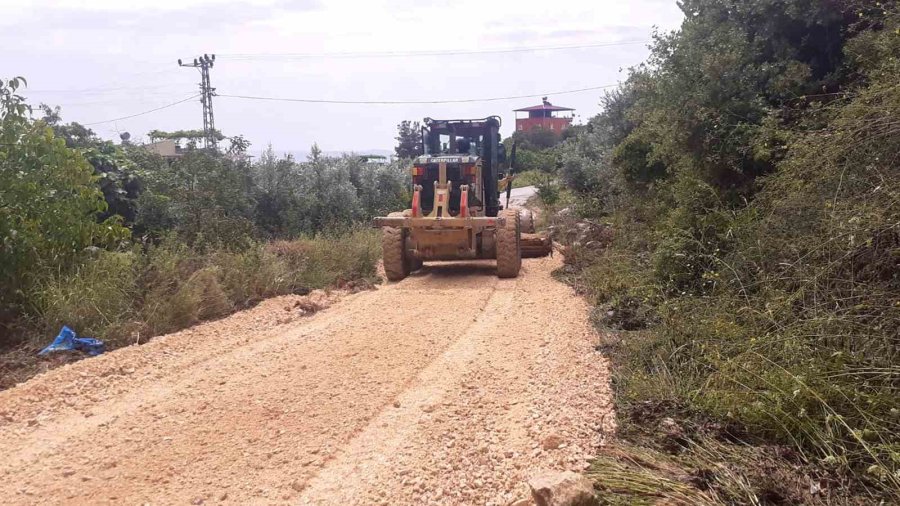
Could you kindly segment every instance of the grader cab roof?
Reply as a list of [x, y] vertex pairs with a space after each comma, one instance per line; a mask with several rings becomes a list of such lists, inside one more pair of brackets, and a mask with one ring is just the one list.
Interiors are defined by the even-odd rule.
[[466, 136], [472, 136], [482, 134], [486, 128], [495, 127], [500, 128], [502, 119], [498, 116], [490, 116], [490, 117], [478, 119], [457, 119], [443, 120], [428, 118], [424, 118], [424, 126], [433, 132], [449, 132], [451, 131], [457, 135]]
[[429, 156], [450, 155], [472, 155], [485, 156], [498, 150], [493, 146], [499, 142], [499, 130], [502, 120], [497, 116], [491, 116], [486, 118], [476, 119], [461, 119], [441, 120], [429, 118], [424, 119], [422, 130], [422, 142], [424, 153]]

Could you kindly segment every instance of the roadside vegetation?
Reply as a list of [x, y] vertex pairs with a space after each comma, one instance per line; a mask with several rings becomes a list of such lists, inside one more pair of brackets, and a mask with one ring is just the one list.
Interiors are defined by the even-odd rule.
[[0, 348], [1, 389], [21, 380], [38, 361], [34, 354], [65, 324], [80, 334], [103, 339], [109, 348], [136, 343], [250, 306], [264, 298], [284, 294], [302, 294], [325, 287], [365, 287], [377, 281], [376, 265], [380, 255], [379, 235], [361, 223], [371, 216], [400, 208], [409, 199], [404, 164], [369, 164], [355, 157], [327, 158], [314, 145], [306, 161], [276, 156], [271, 146], [256, 163], [245, 153], [250, 144], [239, 136], [225, 139], [226, 151], [197, 148], [197, 132], [154, 132], [156, 138], [188, 139], [179, 158], [165, 159], [124, 137], [121, 144], [103, 141], [83, 125], [62, 122], [59, 109], [30, 107], [19, 94], [26, 80], [17, 78], [0, 82]]
[[678, 32], [656, 34], [649, 61], [633, 69], [621, 87], [604, 98], [604, 110], [576, 136], [556, 148], [558, 176], [575, 200], [555, 223], [562, 230], [580, 223], [581, 231], [558, 237], [566, 243], [566, 267], [559, 273], [596, 304], [595, 320], [606, 332], [598, 348], [612, 359], [621, 444], [602, 455], [592, 473], [608, 502], [748, 503], [894, 503], [900, 499], [900, 177], [900, 12], [895, 2], [772, 0], [751, 2], [688, 0], [681, 3], [686, 19]]
[[582, 130], [582, 126], [574, 125], [560, 133], [539, 128], [527, 132], [515, 131], [511, 137], [504, 140], [505, 147], [511, 151], [515, 144], [516, 150], [514, 189], [529, 186], [535, 186], [543, 204], [549, 207], [556, 205], [560, 198], [560, 187], [557, 167], [560, 154], [565, 142], [578, 136]]

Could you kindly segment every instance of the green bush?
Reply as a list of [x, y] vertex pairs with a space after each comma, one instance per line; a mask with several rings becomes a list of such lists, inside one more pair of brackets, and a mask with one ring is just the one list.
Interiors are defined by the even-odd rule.
[[235, 271], [240, 272], [240, 267], [232, 264], [227, 271], [212, 260], [236, 254], [225, 251], [199, 252], [171, 239], [153, 248], [147, 254], [140, 282], [142, 297], [137, 303], [140, 309], [146, 337], [175, 331], [194, 324], [202, 320], [221, 316], [238, 307], [223, 287], [220, 279]]
[[300, 272], [300, 278], [309, 288], [320, 288], [332, 285], [339, 285], [356, 280], [374, 282], [377, 278], [376, 265], [381, 256], [380, 232], [369, 228], [357, 227], [345, 233], [322, 234], [314, 239], [307, 240], [308, 254], [308, 267]]
[[148, 252], [141, 281], [143, 296], [139, 303], [148, 336], [181, 329], [203, 320], [222, 316], [237, 309], [245, 308], [265, 298], [360, 282], [368, 284], [376, 281], [376, 265], [380, 257], [380, 243], [378, 235], [374, 229], [356, 228], [345, 232], [317, 237], [255, 245], [239, 252], [223, 249], [211, 251], [196, 251], [174, 240], [166, 241]]
[[286, 262], [282, 261], [263, 246], [259, 245], [239, 253], [221, 251], [211, 254], [209, 261], [218, 269], [218, 279], [229, 300], [238, 307], [245, 307], [267, 297], [289, 293], [296, 289], [295, 272], [291, 271]]
[[400, 161], [385, 165], [365, 163], [360, 157], [344, 156], [339, 158], [323, 156], [317, 146], [313, 147], [306, 161], [298, 163], [290, 157], [278, 159], [270, 146], [258, 162], [250, 168], [256, 202], [255, 219], [258, 233], [271, 238], [294, 238], [318, 233], [334, 228], [344, 228], [372, 217], [407, 207], [410, 199], [408, 161]]
[[545, 206], [552, 207], [557, 205], [561, 197], [560, 188], [556, 182], [552, 181], [548, 179], [541, 183], [537, 187], [537, 194], [541, 201]]
[[192, 249], [172, 236], [142, 253], [139, 248], [129, 252], [99, 251], [81, 261], [70, 271], [44, 271], [26, 295], [33, 309], [31, 321], [34, 333], [42, 339], [67, 324], [78, 333], [104, 339], [111, 348], [135, 342], [142, 342], [153, 336], [179, 330], [205, 320], [221, 317], [270, 297], [295, 293], [304, 294], [317, 288], [369, 286], [377, 281], [376, 265], [380, 257], [380, 237], [376, 230], [362, 227], [319, 237], [252, 245], [242, 251]]
[[66, 325], [85, 335], [118, 337], [136, 317], [133, 302], [138, 292], [136, 281], [139, 260], [133, 252], [119, 253], [102, 251], [97, 252], [95, 257], [80, 263], [70, 272], [45, 272], [30, 288], [28, 298], [40, 323], [39, 329], [46, 334], [51, 333]]
[[[592, 120], [586, 133], [563, 146], [563, 179], [584, 203], [575, 209], [612, 219], [617, 231], [611, 249], [571, 262], [583, 291], [594, 297], [601, 325], [642, 330], [618, 334], [606, 343], [615, 365], [613, 382], [622, 419], [639, 421], [648, 406], [663, 406], [669, 416], [685, 416], [697, 427], [719, 426], [728, 437], [762, 445], [774, 443], [792, 448], [811, 476], [847, 484], [848, 494], [894, 503], [900, 495], [900, 420], [896, 400], [900, 395], [900, 277], [897, 267], [900, 256], [900, 169], [896, 155], [900, 150], [900, 95], [897, 91], [900, 16], [894, 3], [847, 2], [837, 9], [828, 2], [733, 2], [694, 0], [682, 3], [687, 17], [680, 31], [659, 37], [648, 65], [638, 67], [601, 116]], [[698, 446], [683, 441], [678, 448], [694, 451]], [[796, 468], [795, 461], [776, 465]]]
[[535, 186], [544, 182], [549, 176], [545, 173], [538, 170], [527, 170], [516, 174], [513, 180], [513, 188], [520, 188], [530, 186]]
[[204, 267], [194, 272], [182, 281], [171, 280], [170, 284], [175, 288], [167, 291], [157, 290], [147, 300], [144, 307], [143, 316], [147, 338], [160, 334], [176, 331], [195, 324], [203, 320], [223, 316], [229, 313], [234, 307], [219, 282], [219, 270], [214, 267]]
[[97, 216], [107, 208], [91, 166], [79, 151], [67, 148], [63, 139], [55, 137], [53, 131], [42, 122], [28, 119], [28, 108], [16, 91], [25, 82], [20, 78], [8, 81], [0, 80], [0, 288], [0, 306], [29, 307], [24, 293], [33, 293], [32, 283], [37, 282], [38, 273], [45, 269], [67, 270], [70, 265], [76, 264], [86, 248], [97, 246], [113, 246], [129, 237], [129, 231], [120, 225], [120, 219], [115, 217], [98, 224]]

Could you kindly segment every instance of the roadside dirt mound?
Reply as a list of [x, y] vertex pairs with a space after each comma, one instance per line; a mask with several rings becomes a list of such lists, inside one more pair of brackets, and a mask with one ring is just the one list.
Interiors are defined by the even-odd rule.
[[[268, 503], [286, 501], [304, 504], [505, 504], [529, 494], [525, 481], [537, 469], [581, 470], [613, 425], [605, 361], [593, 349], [596, 338], [587, 322], [588, 306], [550, 276], [559, 259], [526, 260], [519, 279], [497, 280], [492, 262], [455, 263], [426, 267], [403, 282], [351, 295], [318, 293], [270, 299], [251, 310], [96, 358], [63, 366], [0, 394], [0, 494], [13, 503]], [[325, 308], [308, 317], [302, 312]]]

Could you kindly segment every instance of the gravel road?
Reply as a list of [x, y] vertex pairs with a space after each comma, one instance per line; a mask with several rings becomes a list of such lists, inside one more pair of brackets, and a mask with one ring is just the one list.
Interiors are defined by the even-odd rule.
[[[272, 504], [507, 504], [528, 495], [525, 480], [540, 469], [581, 470], [613, 426], [606, 362], [594, 349], [596, 338], [587, 321], [588, 306], [550, 275], [559, 264], [559, 258], [525, 260], [519, 279], [497, 280], [492, 261], [430, 265], [402, 282], [362, 293], [280, 297], [233, 316], [50, 371], [0, 394], [0, 503], [31, 504]], [[302, 314], [309, 305], [329, 306], [309, 317]]]
[[[526, 187], [514, 188], [511, 191], [509, 205], [511, 206], [525, 207], [528, 200], [537, 194], [537, 188], [534, 186], [524, 186]], [[501, 192], [501, 202], [505, 204], [505, 192]]]

